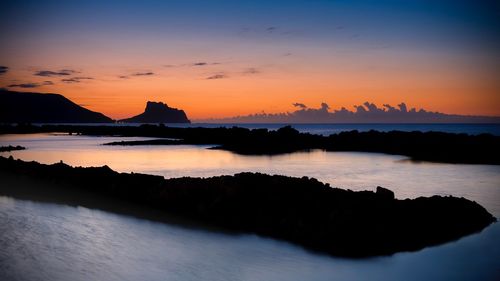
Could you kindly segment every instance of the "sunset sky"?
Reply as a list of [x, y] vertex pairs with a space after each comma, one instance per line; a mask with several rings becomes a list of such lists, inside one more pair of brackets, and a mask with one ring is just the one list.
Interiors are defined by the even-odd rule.
[[0, 86], [11, 90], [60, 93], [81, 105], [114, 118], [125, 118], [142, 112], [148, 100], [164, 102], [171, 106], [184, 109], [191, 119], [216, 118], [262, 112], [275, 113], [295, 110], [291, 103], [299, 102], [315, 108], [324, 101], [334, 108], [345, 107], [351, 109], [353, 105], [369, 101], [377, 104], [406, 102], [409, 106], [448, 113], [500, 116], [500, 7], [497, 1], [426, 0], [334, 1], [193, 1], [0, 1]]

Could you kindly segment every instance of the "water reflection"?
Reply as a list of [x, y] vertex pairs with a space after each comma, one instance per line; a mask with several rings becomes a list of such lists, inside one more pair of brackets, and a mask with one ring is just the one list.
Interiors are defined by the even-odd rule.
[[0, 197], [0, 280], [7, 280], [45, 280], [264, 280], [495, 280], [498, 276], [498, 261], [500, 257], [500, 225], [495, 224], [482, 232], [442, 246], [429, 248], [415, 253], [401, 253], [393, 256], [360, 260], [342, 259], [309, 252], [288, 243], [250, 235], [229, 235], [199, 230], [195, 231], [177, 226], [149, 221], [85, 208], [31, 202]]
[[[413, 253], [401, 253], [393, 256], [359, 260], [340, 259], [309, 252], [288, 243], [250, 235], [232, 235], [192, 229], [84, 208], [32, 202], [0, 197], [0, 280], [270, 280], [500, 280], [499, 264], [500, 256], [500, 224], [494, 224], [482, 232], [447, 244]], [[407, 161], [405, 157], [379, 154], [357, 153], [336, 153], [317, 151], [269, 157], [242, 156], [220, 150], [209, 150], [204, 146], [153, 146], [131, 147], [102, 146], [103, 143], [125, 138], [36, 134], [32, 135], [0, 135], [0, 145], [12, 144], [26, 146], [27, 150], [0, 154], [52, 164], [61, 160], [72, 165], [85, 166], [108, 165], [117, 171], [150, 173], [169, 177], [232, 174], [243, 171], [256, 171], [297, 176], [307, 175], [341, 187], [355, 189], [372, 189], [379, 185], [393, 189], [400, 198], [439, 194], [461, 196], [478, 201], [496, 216], [500, 216], [500, 167], [483, 165], [454, 165]]]
[[250, 171], [293, 176], [310, 176], [329, 183], [333, 186], [357, 190], [372, 190], [378, 185], [392, 189], [398, 198], [414, 198], [419, 196], [450, 195], [465, 197], [480, 203], [496, 216], [500, 215], [500, 166], [488, 165], [462, 165], [407, 161], [407, 157], [370, 153], [313, 151], [274, 156], [244, 156], [225, 151], [205, 149], [210, 146], [179, 145], [175, 146], [135, 146], [131, 147], [113, 146], [102, 146], [103, 143], [120, 140], [147, 139], [141, 138], [95, 137], [59, 135], [35, 134], [31, 135], [12, 135], [0, 136], [0, 145], [10, 144], [26, 146], [27, 150], [1, 153], [25, 160], [34, 160], [44, 163], [53, 163], [62, 160], [70, 165], [83, 166], [98, 166], [107, 165], [115, 170], [123, 172], [138, 172], [173, 177], [191, 176], [204, 177]]

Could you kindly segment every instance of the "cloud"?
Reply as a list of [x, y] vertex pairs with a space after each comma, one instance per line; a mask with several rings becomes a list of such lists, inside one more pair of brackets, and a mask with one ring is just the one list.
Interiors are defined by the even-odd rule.
[[63, 69], [58, 71], [42, 70], [38, 71], [34, 73], [34, 75], [39, 76], [47, 77], [60, 76], [68, 76], [78, 72], [74, 70], [68, 69]]
[[261, 27], [242, 27], [237, 31], [238, 35], [246, 37], [261, 37], [263, 36], [267, 38], [278, 38], [293, 37], [301, 35], [305, 33], [301, 30], [286, 29], [286, 27], [269, 26], [265, 27], [259, 26]]
[[257, 69], [252, 67], [248, 68], [246, 68], [243, 72], [243, 74], [257, 74], [261, 72]]
[[327, 103], [322, 102], [324, 103], [321, 103], [321, 108], [319, 109], [323, 111], [327, 111], [331, 108], [330, 107]]
[[[155, 75], [155, 73], [150, 71], [146, 71], [148, 72], [138, 72], [132, 73], [128, 75], [119, 75], [118, 78], [123, 79], [129, 79], [133, 77], [147, 76], [151, 76]], [[93, 78], [89, 77], [87, 77], [91, 79]]]
[[137, 72], [130, 75], [133, 76], [151, 76], [155, 74], [152, 72]]
[[61, 79], [62, 82], [67, 83], [79, 83], [83, 80], [92, 80], [95, 78], [89, 77], [71, 77], [73, 78]]
[[311, 108], [301, 103], [292, 103], [297, 109], [292, 112], [287, 112], [267, 114], [266, 112], [228, 118], [205, 120], [211, 122], [227, 122], [264, 123], [434, 123], [438, 122], [445, 123], [451, 122], [455, 123], [482, 122], [500, 122], [500, 117], [474, 116], [467, 116], [428, 111], [424, 109], [418, 109], [413, 108], [409, 109], [405, 103], [398, 104], [397, 107], [386, 104], [379, 108], [375, 103], [366, 102], [361, 105], [355, 105], [353, 111], [349, 110], [344, 107], [331, 111], [330, 106], [326, 103], [321, 103], [320, 108]]
[[301, 109], [306, 109], [307, 107], [305, 104], [301, 103], [293, 103], [292, 105], [295, 107], [297, 107]]
[[212, 75], [206, 78], [206, 79], [211, 80], [217, 79], [221, 79], [228, 78], [226, 77], [228, 76], [223, 73], [218, 73], [213, 75]]
[[55, 84], [51, 81], [44, 81], [40, 83], [33, 83], [35, 82], [17, 84], [13, 84], [6, 86], [10, 88], [16, 88], [14, 87], [21, 88], [34, 88], [48, 85], [52, 85]]
[[406, 112], [408, 111], [407, 108], [406, 104], [404, 102], [399, 104], [398, 105], [398, 106], [401, 112]]
[[203, 66], [214, 65], [218, 65], [222, 63], [216, 62], [209, 63], [207, 62], [198, 62], [190, 64], [192, 66]]
[[0, 66], [0, 75], [5, 74], [8, 70], [9, 68], [6, 66]]
[[266, 32], [271, 33], [272, 33], [277, 30], [277, 27], [271, 26], [266, 28]]

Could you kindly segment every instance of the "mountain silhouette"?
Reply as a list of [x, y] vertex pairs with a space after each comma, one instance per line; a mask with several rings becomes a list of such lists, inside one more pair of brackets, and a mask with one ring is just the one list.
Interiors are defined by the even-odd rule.
[[114, 122], [112, 119], [100, 113], [89, 110], [76, 104], [65, 97], [59, 94], [34, 93], [30, 92], [18, 92], [0, 89], [0, 122], [7, 123], [107, 123]]
[[154, 102], [148, 101], [144, 112], [136, 116], [126, 119], [119, 120], [120, 122], [133, 123], [190, 123], [190, 121], [187, 117], [184, 111], [179, 109], [169, 107], [168, 105], [161, 102]]

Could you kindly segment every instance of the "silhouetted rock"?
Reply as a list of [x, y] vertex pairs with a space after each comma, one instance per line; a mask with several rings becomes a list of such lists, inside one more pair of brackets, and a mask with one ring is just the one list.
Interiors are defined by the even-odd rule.
[[391, 190], [378, 186], [377, 185], [376, 191], [376, 195], [380, 197], [381, 198], [388, 199], [386, 200], [391, 200], [395, 199], [394, 191], [393, 193]]
[[148, 145], [176, 145], [187, 144], [182, 140], [161, 139], [156, 139], [154, 140], [134, 141], [119, 141], [107, 143], [102, 144], [104, 145], [117, 146], [127, 146]]
[[17, 145], [18, 146], [14, 146], [8, 145], [10, 146], [0, 146], [0, 152], [5, 152], [19, 150], [23, 150], [27, 148]]
[[57, 94], [30, 93], [24, 92], [17, 92], [0, 89], [0, 122], [7, 123], [109, 123], [114, 121], [100, 113], [91, 111], [78, 105], [61, 95]]
[[[168, 179], [158, 176], [114, 172], [108, 167], [73, 168], [62, 163], [47, 165], [0, 157], [0, 183], [5, 176], [12, 178], [29, 177], [37, 182], [62, 187], [56, 192], [86, 191], [94, 198], [120, 199], [212, 225], [239, 232], [250, 232], [293, 242], [308, 248], [339, 256], [360, 257], [390, 254], [401, 251], [413, 251], [429, 246], [447, 242], [481, 230], [497, 220], [478, 204], [463, 198], [434, 196], [427, 198], [396, 200], [390, 190], [379, 187], [376, 192], [366, 191], [355, 192], [331, 187], [312, 178], [300, 178], [254, 173], [242, 173], [231, 176], [221, 176], [206, 178], [192, 178], [188, 177]], [[0, 193], [13, 196], [18, 192], [15, 185], [0, 184]], [[68, 196], [75, 200], [85, 200], [81, 197]], [[51, 190], [42, 190], [46, 197]], [[41, 185], [33, 185], [33, 190]], [[104, 209], [107, 203], [101, 203]]]
[[127, 119], [120, 120], [120, 122], [133, 123], [191, 123], [183, 110], [168, 107], [167, 104], [160, 102], [154, 102], [148, 101], [145, 109], [144, 113], [138, 115]]

